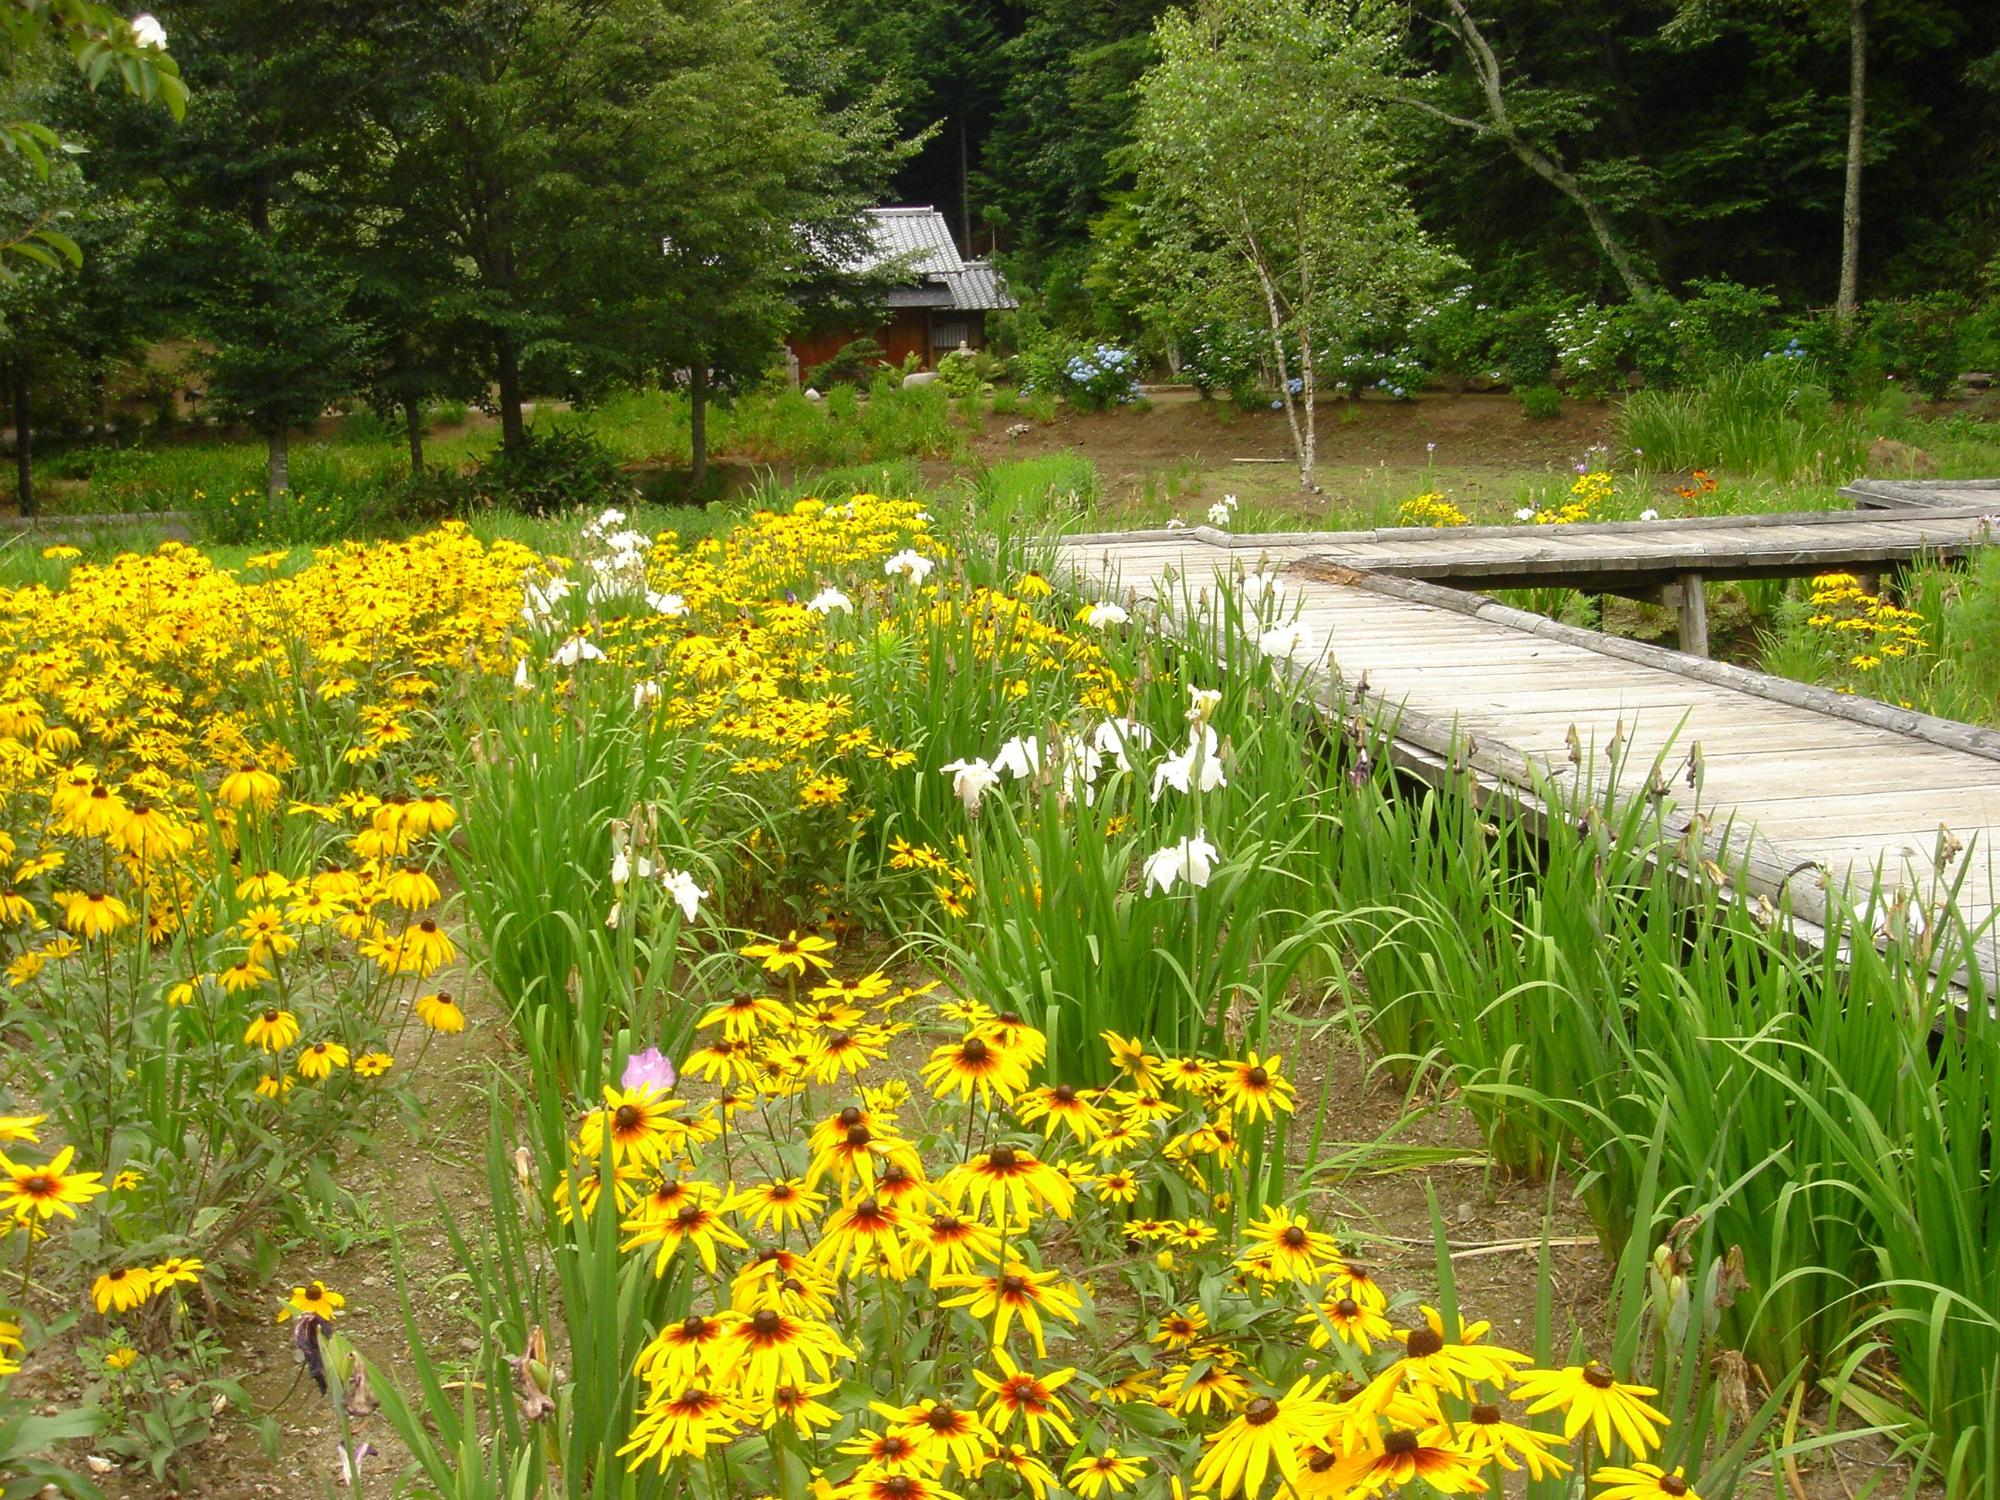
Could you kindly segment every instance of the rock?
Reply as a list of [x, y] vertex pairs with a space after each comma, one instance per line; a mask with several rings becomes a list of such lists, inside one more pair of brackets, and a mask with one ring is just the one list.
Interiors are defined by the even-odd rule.
[[823, 400], [822, 394], [812, 387], [807, 387], [803, 393], [804, 399], [815, 402]]
[[916, 371], [904, 376], [902, 382], [902, 389], [912, 389], [925, 387], [935, 383], [937, 376], [936, 371]]
[[1879, 476], [1900, 476], [1905, 477], [1935, 475], [1937, 471], [1936, 461], [1927, 451], [1897, 440], [1879, 438], [1870, 443], [1867, 462], [1869, 474]]
[[1006, 436], [1011, 439], [1017, 439], [1030, 433], [1033, 429], [1031, 424], [1023, 422], [1010, 425], [1006, 430]]

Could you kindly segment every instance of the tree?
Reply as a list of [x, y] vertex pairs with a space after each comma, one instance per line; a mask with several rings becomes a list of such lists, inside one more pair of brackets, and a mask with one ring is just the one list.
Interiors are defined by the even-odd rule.
[[[76, 71], [94, 90], [115, 73], [125, 93], [146, 103], [161, 103], [176, 121], [184, 115], [188, 94], [175, 60], [166, 53], [167, 34], [156, 19], [147, 13], [131, 19], [95, 0], [12, 0], [0, 7], [0, 59], [10, 83], [18, 86], [43, 54], [57, 46], [67, 51]], [[12, 277], [16, 260], [54, 269], [59, 257], [80, 265], [82, 253], [73, 237], [55, 227], [64, 215], [62, 209], [47, 207], [26, 220], [10, 220], [0, 230], [0, 278]], [[46, 181], [70, 144], [46, 123], [11, 113], [0, 125], [0, 146]]]
[[840, 295], [843, 279], [833, 268], [854, 259], [866, 233], [862, 214], [909, 148], [897, 143], [890, 102], [880, 88], [849, 88], [839, 49], [813, 29], [812, 18], [706, 0], [665, 7], [639, 0], [622, 31], [600, 41], [620, 53], [618, 76], [647, 80], [638, 95], [581, 115], [577, 124], [597, 174], [581, 178], [590, 229], [578, 249], [579, 271], [559, 301], [582, 368], [620, 369], [686, 390], [691, 410], [691, 486], [699, 494], [707, 479], [706, 415], [711, 400], [768, 370], [780, 338], [816, 301]]
[[1165, 15], [1154, 32], [1161, 61], [1142, 79], [1135, 147], [1140, 194], [1155, 234], [1177, 250], [1188, 279], [1223, 302], [1260, 309], [1304, 485], [1311, 489], [1316, 458], [1317, 353], [1330, 332], [1419, 293], [1451, 263], [1417, 225], [1382, 103], [1395, 51], [1390, 11], [1372, 0], [1344, 7], [1313, 0], [1208, 0], [1192, 12]]
[[1442, 22], [1462, 48], [1472, 76], [1476, 80], [1483, 113], [1477, 116], [1453, 113], [1416, 91], [1402, 94], [1403, 101], [1451, 125], [1502, 141], [1519, 161], [1572, 202], [1584, 218], [1603, 254], [1634, 301], [1654, 297], [1656, 290], [1614, 228], [1601, 203], [1551, 149], [1537, 142], [1521, 125], [1512, 111], [1499, 58], [1465, 0], [1443, 0], [1447, 13]]

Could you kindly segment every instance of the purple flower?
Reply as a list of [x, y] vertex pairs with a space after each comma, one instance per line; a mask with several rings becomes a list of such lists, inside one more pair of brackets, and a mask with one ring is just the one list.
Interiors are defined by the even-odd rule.
[[649, 1087], [665, 1090], [673, 1088], [677, 1081], [677, 1072], [672, 1062], [656, 1047], [650, 1047], [642, 1052], [633, 1054], [626, 1063], [621, 1079], [621, 1086], [626, 1089]]

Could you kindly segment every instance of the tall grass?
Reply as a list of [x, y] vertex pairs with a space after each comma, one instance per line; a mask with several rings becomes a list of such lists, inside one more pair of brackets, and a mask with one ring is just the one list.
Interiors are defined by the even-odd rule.
[[1721, 467], [1738, 474], [1837, 486], [1863, 473], [1873, 432], [1869, 413], [1836, 405], [1829, 393], [1792, 360], [1776, 358], [1724, 367], [1699, 386], [1635, 392], [1625, 403], [1622, 419], [1624, 445], [1641, 452], [1650, 468], [1676, 470]]

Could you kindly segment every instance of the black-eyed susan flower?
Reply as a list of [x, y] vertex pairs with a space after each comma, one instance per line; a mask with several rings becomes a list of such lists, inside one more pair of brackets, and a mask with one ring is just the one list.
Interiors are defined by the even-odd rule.
[[130, 908], [121, 899], [101, 890], [65, 893], [58, 898], [64, 908], [64, 926], [87, 940], [108, 937], [132, 923]]
[[1605, 1487], [1597, 1491], [1597, 1500], [1701, 1500], [1678, 1467], [1669, 1472], [1654, 1464], [1641, 1462], [1628, 1467], [1606, 1466], [1590, 1474], [1591, 1480]]
[[115, 1268], [99, 1275], [92, 1284], [92, 1300], [99, 1314], [122, 1313], [137, 1308], [149, 1300], [159, 1288], [150, 1268], [142, 1266]]
[[1349, 1296], [1337, 1296], [1316, 1304], [1315, 1309], [1295, 1318], [1297, 1325], [1310, 1327], [1310, 1342], [1313, 1348], [1327, 1348], [1336, 1337], [1365, 1356], [1372, 1354], [1376, 1344], [1386, 1342], [1393, 1337], [1393, 1326], [1383, 1313]]
[[834, 951], [837, 945], [830, 939], [814, 934], [801, 935], [794, 928], [782, 939], [764, 939], [747, 945], [739, 950], [742, 955], [758, 962], [768, 972], [775, 974], [790, 973], [803, 978], [809, 969], [823, 971], [831, 968], [831, 960], [826, 956]]
[[928, 1262], [928, 1275], [934, 1286], [945, 1276], [970, 1274], [978, 1263], [998, 1259], [1001, 1247], [998, 1232], [990, 1226], [952, 1212], [940, 1210], [915, 1216], [905, 1234], [914, 1259]]
[[383, 1051], [371, 1051], [358, 1055], [353, 1059], [352, 1070], [357, 1078], [372, 1079], [383, 1076], [393, 1067], [395, 1059], [390, 1053]]
[[224, 803], [234, 808], [252, 808], [261, 812], [268, 812], [275, 806], [282, 792], [282, 786], [277, 777], [253, 763], [246, 763], [222, 778], [216, 793]]
[[663, 1474], [674, 1457], [701, 1458], [711, 1447], [728, 1439], [743, 1420], [737, 1403], [726, 1394], [696, 1386], [650, 1395], [641, 1407], [639, 1417], [626, 1444], [619, 1449], [619, 1455], [628, 1458], [628, 1467], [634, 1471], [655, 1460]]
[[1507, 1348], [1478, 1343], [1491, 1326], [1485, 1322], [1467, 1323], [1460, 1318], [1457, 1342], [1446, 1339], [1442, 1317], [1434, 1307], [1421, 1306], [1425, 1326], [1393, 1333], [1404, 1342], [1404, 1354], [1373, 1377], [1356, 1401], [1356, 1409], [1364, 1413], [1380, 1413], [1400, 1391], [1442, 1391], [1457, 1396], [1482, 1383], [1503, 1387], [1516, 1378], [1518, 1365], [1531, 1363], [1529, 1356]]
[[824, 1210], [827, 1201], [824, 1195], [809, 1188], [799, 1179], [785, 1178], [750, 1184], [736, 1193], [728, 1202], [729, 1210], [745, 1217], [751, 1225], [761, 1231], [783, 1233], [792, 1228], [802, 1228]]
[[920, 1461], [927, 1457], [947, 1462], [969, 1476], [977, 1476], [997, 1442], [975, 1411], [946, 1401], [928, 1397], [901, 1409], [884, 1403], [871, 1403], [873, 1411], [897, 1424], [892, 1430], [910, 1440]]
[[[1491, 1463], [1511, 1472], [1525, 1469], [1532, 1480], [1568, 1473], [1571, 1464], [1555, 1451], [1563, 1445], [1560, 1436], [1511, 1422], [1497, 1403], [1475, 1403], [1451, 1435], [1472, 1462], [1481, 1469]], [[1684, 1500], [1684, 1496], [1667, 1494], [1655, 1495], [1641, 1493], [1622, 1497], [1618, 1500]], [[1601, 1480], [1616, 1470], [1599, 1469], [1594, 1476]], [[1443, 1441], [1446, 1434], [1426, 1432], [1426, 1438]]]
[[1292, 1085], [1279, 1072], [1281, 1058], [1275, 1054], [1262, 1059], [1252, 1050], [1245, 1059], [1220, 1063], [1213, 1068], [1213, 1076], [1218, 1094], [1228, 1107], [1245, 1118], [1273, 1119], [1273, 1107], [1289, 1113], [1294, 1109]]
[[299, 1076], [313, 1080], [325, 1080], [336, 1070], [347, 1067], [350, 1059], [348, 1049], [340, 1042], [330, 1039], [324, 1039], [301, 1049], [295, 1061], [295, 1066]]
[[629, 1232], [620, 1249], [653, 1243], [660, 1246], [654, 1263], [654, 1275], [661, 1276], [674, 1252], [684, 1246], [691, 1247], [706, 1271], [715, 1272], [719, 1245], [747, 1250], [747, 1242], [730, 1226], [717, 1203], [691, 1200], [666, 1216], [628, 1219], [622, 1227]]
[[798, 1387], [831, 1378], [836, 1361], [852, 1360], [855, 1354], [827, 1322], [793, 1315], [770, 1306], [736, 1318], [730, 1326], [717, 1357], [718, 1365], [737, 1391], [747, 1397], [766, 1399], [780, 1386]]
[[1233, 1421], [1208, 1437], [1208, 1446], [1194, 1470], [1194, 1483], [1225, 1500], [1240, 1490], [1251, 1500], [1259, 1500], [1266, 1477], [1274, 1472], [1286, 1483], [1294, 1483], [1301, 1473], [1303, 1449], [1324, 1439], [1338, 1420], [1334, 1405], [1322, 1398], [1328, 1381], [1300, 1379], [1282, 1396], [1258, 1396], [1247, 1402]]
[[1259, 1279], [1273, 1282], [1318, 1280], [1324, 1275], [1326, 1267], [1340, 1255], [1333, 1237], [1313, 1228], [1307, 1216], [1268, 1206], [1259, 1219], [1244, 1228], [1242, 1252], [1237, 1262], [1239, 1267]]
[[993, 1456], [992, 1463], [1013, 1473], [1035, 1500], [1046, 1500], [1050, 1492], [1057, 1484], [1057, 1476], [1047, 1462], [1019, 1443], [1005, 1444]]
[[217, 969], [216, 980], [226, 993], [240, 994], [257, 988], [270, 980], [273, 974], [253, 954]]
[[635, 1359], [634, 1373], [655, 1386], [677, 1387], [719, 1383], [714, 1378], [723, 1367], [726, 1338], [742, 1320], [741, 1314], [729, 1312], [717, 1315], [694, 1314], [668, 1322], [646, 1344]]
[[603, 1086], [603, 1106], [584, 1115], [578, 1132], [578, 1153], [587, 1160], [599, 1159], [608, 1140], [614, 1164], [633, 1163], [648, 1167], [659, 1161], [672, 1143], [673, 1114], [681, 1108], [681, 1102], [648, 1085], [627, 1089]]
[[821, 1237], [810, 1257], [832, 1275], [875, 1269], [898, 1281], [909, 1274], [902, 1217], [898, 1210], [869, 1193], [831, 1214], [822, 1226]]
[[267, 1006], [250, 1019], [250, 1024], [244, 1028], [244, 1045], [259, 1046], [268, 1052], [283, 1052], [298, 1039], [298, 1016], [274, 1006]]
[[1572, 1440], [1588, 1426], [1593, 1430], [1601, 1451], [1610, 1453], [1614, 1438], [1628, 1451], [1641, 1456], [1658, 1449], [1668, 1417], [1644, 1399], [1658, 1394], [1654, 1388], [1619, 1382], [1613, 1371], [1597, 1362], [1555, 1370], [1531, 1370], [1519, 1375], [1513, 1393], [1530, 1415], [1559, 1410], [1565, 1413], [1564, 1437]]
[[975, 1368], [975, 1380], [989, 1393], [986, 1420], [993, 1433], [1004, 1435], [1017, 1419], [1024, 1424], [1030, 1445], [1038, 1449], [1042, 1446], [1042, 1429], [1045, 1424], [1063, 1443], [1074, 1445], [1077, 1440], [1069, 1408], [1058, 1393], [1076, 1375], [1073, 1367], [1036, 1372], [1018, 1365], [1004, 1347], [995, 1347], [991, 1354], [999, 1373], [993, 1376]]
[[1080, 1299], [1057, 1271], [1036, 1272], [1018, 1263], [1011, 1263], [1004, 1272], [939, 1278], [935, 1284], [944, 1289], [963, 1289], [958, 1297], [945, 1300], [942, 1305], [949, 1308], [964, 1307], [977, 1322], [993, 1321], [995, 1346], [1005, 1342], [1008, 1328], [1016, 1318], [1029, 1333], [1039, 1357], [1046, 1357], [1043, 1313], [1071, 1322], [1079, 1321]]
[[1183, 1350], [1189, 1348], [1204, 1336], [1209, 1326], [1208, 1316], [1199, 1305], [1180, 1309], [1171, 1309], [1159, 1317], [1155, 1331], [1149, 1338], [1150, 1342], [1163, 1345], [1170, 1350]]
[[1102, 1134], [1105, 1116], [1093, 1099], [1091, 1093], [1067, 1082], [1033, 1090], [1022, 1097], [1015, 1106], [1016, 1117], [1024, 1126], [1041, 1122], [1045, 1140], [1053, 1136], [1058, 1127], [1066, 1127], [1078, 1141], [1087, 1144]]
[[0, 1154], [0, 1211], [6, 1211], [23, 1224], [38, 1219], [45, 1222], [58, 1213], [75, 1219], [75, 1205], [82, 1204], [107, 1191], [100, 1172], [73, 1172], [69, 1170], [76, 1150], [65, 1145], [48, 1164], [37, 1166], [17, 1163]]
[[344, 1295], [328, 1287], [322, 1281], [314, 1280], [294, 1288], [279, 1312], [278, 1321], [282, 1322], [295, 1315], [312, 1315], [331, 1322], [339, 1316], [346, 1303]]
[[1009, 1103], [1028, 1085], [1028, 1058], [974, 1032], [955, 1042], [937, 1046], [920, 1072], [940, 1100], [955, 1095], [968, 1104], [976, 1091], [983, 1105], [991, 1107], [996, 1095], [1002, 1103]]
[[1027, 1217], [1039, 1211], [1049, 1211], [1066, 1218], [1072, 1214], [1076, 1191], [1065, 1176], [1024, 1149], [1001, 1144], [952, 1169], [940, 1185], [941, 1192], [953, 1203], [968, 1203], [975, 1209], [984, 1208], [988, 1216], [997, 1221]]
[[1324, 1477], [1326, 1493], [1368, 1496], [1389, 1489], [1400, 1489], [1420, 1480], [1428, 1488], [1442, 1494], [1474, 1493], [1486, 1489], [1474, 1460], [1453, 1442], [1443, 1439], [1444, 1427], [1426, 1433], [1400, 1428], [1365, 1436], [1361, 1447], [1330, 1465]]
[[1121, 1168], [1099, 1174], [1091, 1181], [1091, 1192], [1101, 1201], [1126, 1204], [1135, 1202], [1139, 1189], [1139, 1181], [1135, 1173], [1127, 1169]]
[[1136, 1457], [1122, 1454], [1114, 1447], [1108, 1447], [1098, 1453], [1081, 1455], [1073, 1460], [1065, 1471], [1065, 1478], [1069, 1488], [1085, 1500], [1097, 1500], [1098, 1496], [1120, 1494], [1132, 1487], [1144, 1473], [1144, 1462]]
[[0, 1146], [12, 1144], [39, 1144], [40, 1138], [37, 1128], [46, 1121], [46, 1114], [31, 1115], [0, 1115]]
[[1194, 1364], [1177, 1364], [1160, 1377], [1154, 1399], [1176, 1414], [1185, 1417], [1195, 1414], [1206, 1416], [1214, 1406], [1224, 1412], [1240, 1411], [1254, 1395], [1249, 1382], [1216, 1352]]
[[168, 1256], [150, 1268], [156, 1290], [164, 1290], [177, 1286], [198, 1284], [202, 1273], [206, 1268], [201, 1258], [185, 1256]]
[[736, 997], [711, 1008], [696, 1022], [697, 1030], [720, 1026], [725, 1039], [731, 1042], [747, 1042], [768, 1031], [784, 1029], [790, 1023], [791, 1013], [786, 1003], [770, 997], [747, 995]]
[[798, 1436], [807, 1438], [838, 1423], [842, 1413], [818, 1400], [838, 1390], [838, 1381], [808, 1385], [780, 1385], [771, 1392], [758, 1424], [767, 1431], [781, 1422], [789, 1426]]

